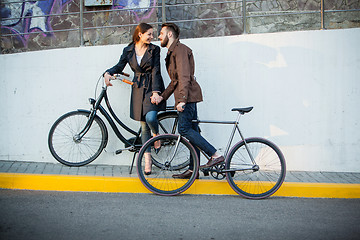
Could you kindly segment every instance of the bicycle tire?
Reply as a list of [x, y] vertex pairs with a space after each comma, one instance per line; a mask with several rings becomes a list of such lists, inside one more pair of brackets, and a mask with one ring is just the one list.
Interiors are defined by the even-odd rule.
[[[249, 138], [237, 143], [230, 151], [226, 160], [225, 168], [227, 181], [234, 191], [245, 198], [254, 199], [261, 199], [269, 197], [279, 189], [285, 179], [286, 171], [286, 163], [283, 154], [277, 146], [269, 140], [261, 138]], [[253, 165], [246, 149], [245, 141], [249, 150], [252, 154], [256, 163], [259, 167], [259, 170], [246, 170], [240, 171], [235, 169], [252, 168]]]
[[102, 120], [97, 116], [95, 116], [90, 128], [82, 139], [76, 141], [76, 135], [84, 128], [88, 121], [90, 113], [89, 111], [73, 111], [63, 115], [54, 123], [49, 132], [48, 141], [48, 145], [51, 153], [56, 160], [65, 165], [73, 167], [78, 167], [83, 166], [95, 160], [101, 153], [107, 144], [108, 136], [106, 127]]
[[[151, 139], [144, 144], [139, 153], [137, 160], [137, 173], [143, 185], [152, 192], [159, 195], [170, 196], [177, 195], [187, 190], [195, 180], [198, 173], [199, 163], [194, 147], [184, 138], [180, 136], [180, 142], [177, 150], [174, 154], [176, 144], [179, 135], [167, 134], [159, 135]], [[171, 176], [174, 174], [179, 174], [181, 169], [174, 169], [172, 164], [179, 165], [178, 161], [187, 161], [190, 156], [194, 158], [194, 170], [192, 176], [188, 179], [176, 179]], [[151, 158], [156, 160], [161, 163], [161, 167], [152, 165], [152, 170], [150, 175], [146, 175], [144, 171], [145, 161], [145, 156], [144, 158], [145, 150], [151, 145]], [[161, 147], [156, 151], [153, 146], [154, 142], [160, 140], [161, 142]], [[173, 159], [170, 158], [174, 155]]]
[[[178, 116], [177, 112], [171, 111], [169, 112], [165, 112], [161, 113], [158, 115], [159, 127], [159, 133], [162, 134], [178, 134], [177, 124], [178, 122]], [[175, 166], [173, 166], [175, 170], [179, 170], [184, 168], [188, 166], [190, 162], [189, 159], [188, 161], [182, 162], [182, 163]], [[157, 162], [156, 159], [153, 159], [153, 164], [158, 167], [160, 168], [162, 167], [161, 163]]]

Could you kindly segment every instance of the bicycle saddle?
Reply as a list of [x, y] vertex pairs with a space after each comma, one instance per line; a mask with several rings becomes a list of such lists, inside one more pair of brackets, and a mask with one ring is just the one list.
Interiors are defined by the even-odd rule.
[[246, 108], [234, 108], [230, 111], [238, 111], [240, 114], [244, 114], [249, 112], [254, 108], [252, 107], [248, 107]]

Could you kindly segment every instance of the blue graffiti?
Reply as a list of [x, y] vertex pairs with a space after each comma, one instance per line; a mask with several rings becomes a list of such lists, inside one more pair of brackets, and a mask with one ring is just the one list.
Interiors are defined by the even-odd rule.
[[[2, 34], [15, 34], [25, 47], [26, 46], [31, 32], [39, 32], [46, 36], [53, 36], [53, 30], [50, 21], [50, 17], [47, 15], [61, 13], [66, 5], [74, 0], [52, 0], [30, 1], [20, 1], [16, 2], [13, 0], [2, 0], [0, 8], [1, 18], [1, 30]], [[113, 0], [113, 9], [120, 8], [139, 9], [137, 10], [131, 10], [135, 16], [137, 21], [141, 21], [150, 17], [154, 10], [156, 4], [156, 0]]]

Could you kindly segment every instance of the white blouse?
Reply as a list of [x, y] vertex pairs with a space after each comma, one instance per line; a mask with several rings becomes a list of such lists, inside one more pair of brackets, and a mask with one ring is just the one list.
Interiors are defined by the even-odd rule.
[[137, 62], [139, 66], [140, 66], [142, 58], [143, 58], [143, 55], [141, 56], [136, 55]]

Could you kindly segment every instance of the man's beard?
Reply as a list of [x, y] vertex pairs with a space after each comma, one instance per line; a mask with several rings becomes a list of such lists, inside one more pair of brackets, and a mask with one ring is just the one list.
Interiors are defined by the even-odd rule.
[[169, 41], [169, 40], [168, 36], [164, 36], [166, 37], [162, 40], [164, 41], [161, 41], [161, 47], [166, 47]]

